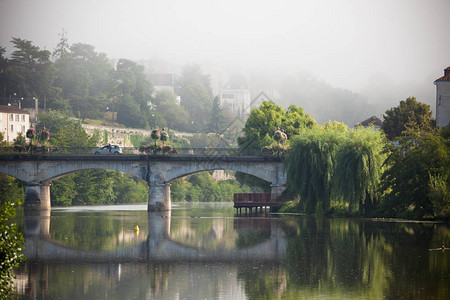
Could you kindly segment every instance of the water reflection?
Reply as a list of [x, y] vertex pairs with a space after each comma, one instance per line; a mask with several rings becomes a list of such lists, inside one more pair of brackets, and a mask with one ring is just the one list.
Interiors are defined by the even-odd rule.
[[[181, 299], [220, 298], [224, 299], [321, 298], [397, 299], [447, 299], [450, 295], [450, 251], [428, 251], [443, 244], [450, 245], [450, 230], [445, 224], [384, 222], [371, 220], [328, 219], [300, 217], [278, 218], [233, 218], [233, 210], [212, 211], [185, 209], [176, 209], [171, 212], [149, 214], [145, 211], [75, 211], [69, 212], [53, 211], [51, 215], [29, 215], [24, 218], [23, 227], [26, 237], [26, 255], [29, 259], [18, 272], [16, 284], [26, 299]], [[132, 230], [137, 223], [141, 229], [137, 235]]]

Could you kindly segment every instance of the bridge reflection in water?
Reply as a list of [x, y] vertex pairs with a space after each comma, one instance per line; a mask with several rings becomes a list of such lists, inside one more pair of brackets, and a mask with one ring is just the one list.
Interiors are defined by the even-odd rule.
[[[186, 246], [182, 242], [172, 239], [170, 233], [171, 219], [171, 211], [153, 212], [148, 212], [148, 232], [146, 238], [142, 232], [138, 236], [139, 241], [129, 246], [108, 251], [93, 251], [70, 248], [59, 240], [52, 239], [50, 229], [50, 211], [25, 211], [24, 223], [25, 227], [25, 249], [24, 254], [30, 262], [37, 261], [66, 262], [121, 262], [140, 261], [144, 262], [185, 261], [254, 261], [279, 262], [286, 256], [286, 241], [284, 233], [279, 226], [279, 222], [270, 222], [270, 236], [265, 240], [257, 244], [246, 247], [242, 247], [213, 249], [197, 248], [190, 245]], [[235, 227], [248, 226], [248, 219], [235, 219]]]
[[[15, 284], [19, 291], [29, 298], [68, 296], [72, 299], [83, 299], [87, 297], [115, 299], [126, 299], [130, 298], [143, 299], [150, 297], [158, 299], [176, 298], [180, 295], [171, 295], [172, 291], [182, 291], [189, 294], [191, 299], [202, 298], [209, 298], [221, 295], [226, 298], [245, 299], [243, 287], [238, 275], [246, 270], [254, 272], [256, 268], [268, 274], [283, 274], [281, 261], [286, 257], [286, 240], [280, 222], [274, 222], [269, 218], [220, 218], [216, 221], [222, 221], [222, 227], [229, 227], [231, 220], [233, 229], [242, 235], [260, 233], [257, 242], [243, 243], [234, 247], [222, 247], [211, 249], [204, 247], [196, 247], [188, 242], [183, 242], [184, 228], [180, 223], [192, 221], [192, 217], [173, 216], [171, 211], [148, 213], [148, 227], [141, 225], [142, 229], [137, 236], [130, 229], [127, 233], [133, 242], [114, 250], [104, 251], [77, 249], [70, 247], [59, 239], [52, 238], [51, 226], [51, 211], [25, 211], [24, 221], [25, 249], [24, 253], [28, 260], [18, 271]], [[170, 229], [174, 223], [176, 228]], [[231, 228], [223, 228], [225, 232]], [[283, 279], [285, 275], [277, 275]], [[189, 282], [194, 279], [196, 283]]]

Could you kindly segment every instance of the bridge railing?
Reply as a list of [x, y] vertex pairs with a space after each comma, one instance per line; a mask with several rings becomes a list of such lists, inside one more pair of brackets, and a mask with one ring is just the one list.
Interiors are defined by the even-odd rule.
[[[238, 148], [211, 148], [207, 147], [201, 148], [175, 148], [174, 151], [168, 152], [161, 150], [155, 151], [141, 152], [138, 147], [122, 147], [122, 155], [160, 155], [171, 156], [175, 155], [186, 156], [261, 156], [263, 155], [259, 149], [247, 149], [243, 150]], [[34, 148], [31, 152], [29, 148], [21, 147], [0, 147], [0, 154], [16, 154], [39, 155], [95, 155], [92, 151], [98, 147], [58, 147], [46, 148], [42, 147]], [[104, 156], [109, 154], [100, 154]]]

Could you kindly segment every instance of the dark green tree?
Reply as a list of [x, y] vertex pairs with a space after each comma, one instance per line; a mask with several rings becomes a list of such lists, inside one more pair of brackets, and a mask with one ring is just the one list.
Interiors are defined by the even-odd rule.
[[0, 212], [0, 255], [2, 262], [0, 265], [0, 297], [3, 299], [12, 299], [16, 295], [13, 283], [13, 279], [15, 276], [12, 272], [12, 270], [19, 267], [20, 262], [25, 259], [24, 255], [21, 253], [24, 242], [23, 235], [18, 231], [16, 223], [12, 223], [15, 216], [15, 203], [6, 202], [1, 205]]
[[206, 131], [210, 116], [212, 105], [212, 99], [213, 99], [209, 75], [202, 74], [199, 65], [188, 65], [183, 68], [180, 78], [177, 79], [176, 86], [176, 92], [181, 98], [181, 106], [188, 111], [191, 117], [189, 121], [190, 127], [189, 129], [193, 132]]
[[383, 124], [381, 128], [386, 134], [387, 138], [391, 140], [402, 135], [403, 132], [410, 128], [416, 131], [431, 131], [435, 126], [435, 121], [432, 117], [432, 113], [429, 105], [417, 101], [415, 97], [410, 97], [405, 100], [400, 101], [399, 106], [391, 108], [385, 112]]
[[[156, 93], [153, 101], [156, 106], [156, 111], [163, 115], [166, 121], [169, 128], [175, 129], [181, 131], [185, 131], [188, 126], [190, 117], [186, 109], [177, 104], [176, 96], [171, 90], [164, 89]], [[151, 112], [154, 113], [154, 111]]]
[[224, 128], [223, 124], [224, 120], [224, 118], [222, 110], [220, 106], [220, 100], [218, 96], [215, 96], [213, 100], [210, 119], [209, 122], [209, 130], [210, 132], [219, 133], [223, 132]]
[[13, 283], [13, 279], [15, 276], [12, 272], [25, 258], [21, 252], [23, 247], [24, 241], [22, 234], [18, 231], [17, 226], [14, 222], [15, 213], [16, 213], [15, 209], [21, 204], [20, 201], [24, 196], [23, 189], [18, 180], [4, 174], [0, 174], [0, 256], [1, 260], [0, 267], [0, 299], [13, 299], [15, 295]]
[[61, 98], [57, 99], [52, 99], [49, 103], [50, 108], [61, 107], [65, 101], [70, 104], [73, 115], [83, 118], [100, 118], [105, 110], [107, 105], [107, 99], [109, 88], [109, 75], [113, 70], [105, 54], [95, 52], [94, 46], [78, 43], [70, 46], [63, 32], [59, 43], [53, 53], [55, 60], [56, 72], [55, 87], [61, 91]]
[[44, 99], [55, 96], [58, 91], [53, 87], [54, 77], [54, 66], [50, 59], [51, 52], [47, 50], [42, 50], [37, 46], [33, 45], [31, 41], [13, 37], [12, 42], [15, 48], [9, 60], [3, 61], [6, 65], [4, 72], [4, 76], [0, 77], [3, 81], [3, 95], [14, 95], [26, 98], [36, 97], [40, 99]]
[[[438, 216], [443, 212], [442, 209], [446, 207], [450, 209], [450, 203], [448, 203], [448, 194], [446, 199], [440, 199], [433, 195], [433, 189], [436, 193], [436, 184], [441, 184], [446, 191], [450, 191], [450, 153], [449, 146], [441, 137], [436, 134], [427, 132], [415, 132], [411, 130], [406, 132], [405, 136], [398, 139], [398, 145], [390, 144], [390, 153], [387, 159], [388, 168], [383, 176], [383, 189], [385, 194], [383, 206], [384, 212], [387, 216], [409, 218], [418, 218]], [[446, 196], [444, 191], [442, 197]]]
[[150, 82], [146, 77], [144, 73], [144, 67], [126, 59], [119, 59], [117, 66], [117, 71], [111, 74], [113, 85], [110, 90], [113, 101], [117, 101], [117, 121], [127, 126], [143, 128], [149, 126], [149, 117], [150, 113], [149, 104], [151, 101], [151, 97], [152, 87]]

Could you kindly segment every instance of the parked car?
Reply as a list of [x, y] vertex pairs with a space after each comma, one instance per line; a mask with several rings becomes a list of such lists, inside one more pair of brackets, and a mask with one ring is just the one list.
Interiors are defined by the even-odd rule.
[[122, 154], [122, 149], [117, 145], [106, 145], [91, 151], [95, 154], [113, 154], [115, 155]]

